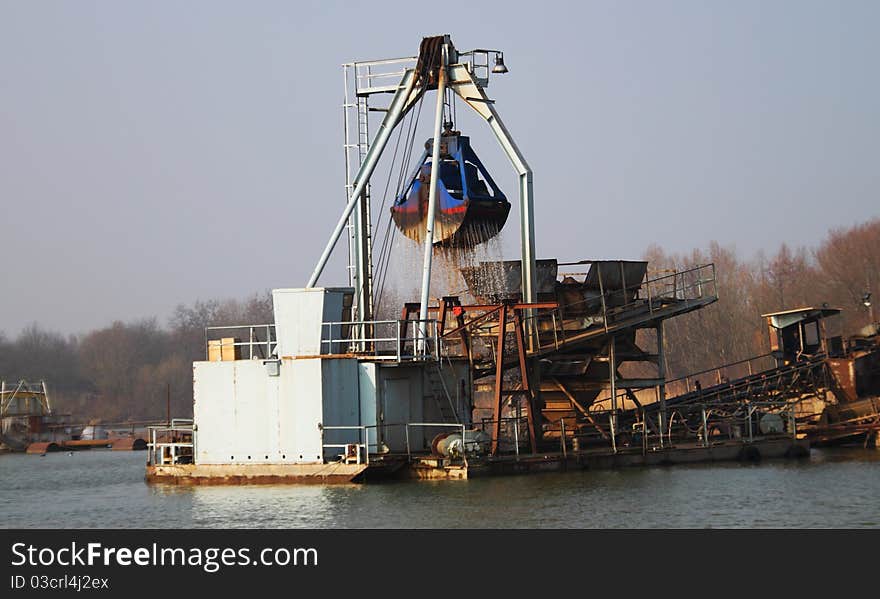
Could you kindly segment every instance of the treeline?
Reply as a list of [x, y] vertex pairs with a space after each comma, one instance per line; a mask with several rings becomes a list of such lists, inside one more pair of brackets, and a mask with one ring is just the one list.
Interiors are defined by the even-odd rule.
[[[84, 335], [66, 337], [31, 324], [13, 340], [0, 335], [0, 377], [13, 384], [19, 379], [46, 380], [55, 411], [83, 420], [98, 418], [105, 422], [165, 418], [167, 386], [171, 389], [172, 416], [189, 417], [192, 412], [192, 361], [204, 358], [204, 329], [208, 326], [273, 323], [271, 293], [265, 292], [244, 300], [208, 301], [177, 307], [165, 327], [155, 318], [126, 323], [119, 322]], [[666, 322], [667, 355], [670, 378], [765, 353], [770, 348], [762, 313], [822, 303], [843, 309], [841, 334], [855, 334], [870, 321], [861, 300], [868, 291], [878, 300], [880, 276], [880, 218], [860, 225], [831, 231], [816, 249], [781, 247], [772, 256], [759, 255], [751, 259], [741, 259], [735, 249], [714, 244], [686, 255], [671, 255], [654, 245], [645, 253], [651, 271], [682, 270], [712, 261], [716, 267], [719, 301], [702, 310]]]
[[179, 305], [164, 328], [155, 317], [126, 323], [115, 322], [109, 326], [83, 335], [66, 337], [33, 324], [24, 329], [16, 339], [10, 340], [0, 334], [0, 377], [13, 386], [20, 378], [33, 381], [46, 380], [53, 412], [69, 414], [81, 421], [96, 419], [106, 422], [165, 418], [168, 392], [170, 388], [172, 417], [190, 417], [192, 413], [192, 361], [205, 358], [205, 326], [272, 323], [273, 319], [271, 293], [265, 292], [243, 300], [199, 301], [190, 306]]
[[842, 309], [838, 332], [846, 336], [859, 333], [870, 321], [870, 313], [863, 303], [864, 294], [871, 293], [871, 301], [880, 300], [880, 217], [856, 226], [831, 230], [817, 248], [792, 248], [784, 244], [771, 256], [760, 254], [748, 261], [740, 258], [734, 248], [712, 243], [707, 250], [695, 250], [687, 255], [669, 255], [657, 246], [650, 247], [644, 254], [651, 270], [666, 269], [682, 270], [710, 262], [715, 263], [719, 301], [706, 308], [668, 321], [665, 327], [669, 378], [680, 376], [759, 355], [770, 351], [766, 324], [761, 314], [807, 306], [827, 306]]

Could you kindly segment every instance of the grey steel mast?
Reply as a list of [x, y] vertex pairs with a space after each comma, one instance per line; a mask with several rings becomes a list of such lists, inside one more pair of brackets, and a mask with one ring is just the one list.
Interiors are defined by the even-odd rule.
[[[519, 177], [522, 290], [523, 301], [529, 303], [536, 301], [534, 214], [532, 171], [485, 91], [489, 76], [489, 55], [496, 55], [496, 65], [500, 64], [501, 51], [480, 49], [457, 53], [448, 35], [443, 37], [446, 48], [446, 85], [488, 123]], [[365, 193], [370, 179], [394, 129], [427, 89], [426, 83], [417, 77], [415, 66], [405, 67], [402, 72], [366, 72], [363, 88], [357, 75], [357, 66], [369, 68], [386, 66], [397, 67], [414, 62], [417, 58], [407, 58], [355, 63], [355, 94], [367, 96], [376, 93], [394, 93], [384, 118], [366, 152], [349, 189], [348, 201], [309, 279], [307, 287], [315, 287], [338, 240], [362, 200], [366, 201]], [[369, 239], [369, 224], [363, 216], [369, 210], [360, 209], [358, 218], [352, 220], [354, 228], [350, 246], [354, 253], [351, 267], [356, 271], [358, 286], [372, 294], [371, 287], [364, 280], [369, 277], [372, 262]], [[377, 85], [378, 78], [403, 75], [396, 85]], [[430, 277], [423, 277], [422, 298], [429, 297]], [[361, 303], [368, 305], [373, 298], [362, 298]], [[430, 258], [426, 256], [426, 270], [430, 271]], [[485, 70], [485, 76], [479, 76], [480, 70]], [[419, 317], [423, 319], [424, 306]]]

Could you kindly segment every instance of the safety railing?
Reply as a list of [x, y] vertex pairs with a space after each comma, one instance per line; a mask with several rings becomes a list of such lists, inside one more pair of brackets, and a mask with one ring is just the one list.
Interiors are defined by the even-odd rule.
[[205, 328], [205, 351], [207, 360], [256, 359], [269, 359], [275, 352], [277, 342], [275, 324], [259, 324], [257, 325], [244, 325], [214, 326]]
[[[351, 62], [342, 64], [346, 78], [351, 77], [354, 82], [354, 89], [357, 95], [368, 95], [378, 93], [395, 92], [407, 70], [415, 68], [419, 57], [403, 57], [399, 58]], [[487, 87], [492, 69], [496, 66], [495, 59], [502, 54], [500, 50], [488, 49], [474, 49], [458, 52], [456, 64], [464, 64], [479, 85]]]
[[[337, 354], [353, 354], [369, 356], [374, 359], [397, 361], [416, 361], [439, 360], [437, 325], [436, 319], [391, 320], [326, 322], [322, 323], [322, 353]], [[342, 334], [344, 325], [348, 325], [349, 335]]]
[[705, 387], [723, 384], [747, 376], [752, 376], [757, 373], [773, 369], [777, 364], [771, 352], [728, 363], [715, 367], [692, 373], [666, 381], [667, 394], [682, 394], [700, 390]]
[[191, 419], [174, 419], [170, 425], [148, 427], [149, 440], [147, 445], [148, 455], [148, 465], [170, 465], [189, 464], [193, 463], [196, 450], [194, 425]]
[[606, 410], [590, 410], [590, 427], [581, 421], [579, 430], [572, 434], [574, 449], [586, 451], [592, 449], [608, 450], [609, 446], [612, 452], [640, 450], [645, 453], [679, 445], [709, 447], [719, 442], [731, 442], [752, 443], [759, 437], [789, 437], [797, 439], [796, 405], [780, 402], [735, 402], [724, 404], [692, 404], [669, 409], [664, 417], [662, 412], [642, 408], [625, 412]]
[[359, 95], [367, 95], [377, 93], [384, 93], [396, 91], [406, 71], [415, 67], [417, 57], [398, 58], [355, 62], [343, 64], [343, 70], [347, 81], [350, 76], [353, 80], [355, 93]]
[[481, 431], [489, 435], [497, 422], [499, 425], [499, 435], [497, 441], [496, 455], [501, 454], [509, 454], [512, 452], [518, 459], [523, 446], [529, 446], [531, 441], [529, 438], [528, 421], [528, 417], [522, 416], [517, 417], [510, 417], [495, 419], [483, 418], [478, 425]]
[[684, 438], [696, 440], [698, 444], [709, 447], [715, 439], [724, 440], [725, 435], [728, 440], [737, 440], [751, 443], [758, 437], [789, 436], [795, 440], [798, 434], [794, 405], [775, 402], [742, 402], [720, 405], [696, 405], [673, 409], [669, 413], [666, 434], [668, 439]]
[[[799, 386], [791, 386], [797, 381], [803, 383], [816, 382], [815, 376], [824, 372], [825, 366], [821, 355], [811, 360], [756, 372], [730, 381], [725, 375], [720, 375], [720, 382], [705, 388], [695, 382], [691, 391], [669, 397], [667, 403], [714, 403], [735, 400], [742, 401], [746, 400], [765, 401], [772, 400], [782, 402], [797, 402], [805, 391]], [[695, 377], [699, 374], [689, 375]]]
[[574, 302], [569, 302], [552, 309], [533, 310], [523, 319], [527, 330], [536, 330], [542, 348], [554, 347], [558, 349], [570, 338], [596, 327], [603, 327], [606, 332], [617, 323], [640, 317], [650, 318], [671, 305], [691, 304], [706, 299], [712, 300], [717, 299], [717, 283], [714, 263], [712, 263], [611, 289], [605, 289], [600, 270], [598, 274], [599, 294]]
[[[349, 464], [352, 459], [357, 464], [369, 464], [369, 443], [368, 432], [369, 426], [351, 425], [341, 425], [337, 426], [321, 426], [322, 446], [323, 449], [344, 449], [343, 453], [338, 454], [339, 460]], [[324, 443], [325, 431], [358, 431], [358, 437], [356, 443]]]
[[[369, 425], [343, 425], [321, 426], [322, 444], [323, 449], [338, 449], [343, 451], [337, 455], [339, 461], [369, 465], [371, 456], [386, 453], [379, 448], [391, 436], [389, 432], [395, 429], [403, 431], [404, 439], [404, 450], [408, 460], [412, 459], [414, 455], [421, 452], [413, 446], [413, 429], [426, 429], [430, 428], [451, 429], [460, 430], [462, 454], [458, 456], [465, 460], [468, 453], [474, 453], [474, 447], [483, 444], [483, 440], [475, 440], [469, 437], [467, 425], [460, 423], [422, 422], [406, 422], [404, 423], [385, 423]], [[354, 442], [347, 442], [343, 439], [336, 439], [332, 442], [325, 442], [328, 431], [338, 431], [357, 432]], [[372, 432], [373, 442], [370, 438]]]
[[[484, 87], [488, 86], [490, 76], [499, 56], [502, 56], [502, 52], [498, 50], [488, 49], [475, 49], [467, 51], [458, 52], [458, 63], [466, 65], [468, 70], [473, 76], [475, 80], [479, 85]], [[489, 59], [494, 56], [494, 60]]]
[[[576, 452], [584, 452], [597, 449], [604, 452], [610, 448], [614, 454], [631, 445], [632, 438], [636, 438], [640, 443], [647, 443], [647, 439], [642, 439], [643, 431], [647, 431], [647, 436], [652, 437], [653, 444], [662, 447], [664, 442], [657, 426], [647, 422], [641, 418], [632, 423], [621, 424], [622, 413], [606, 410], [591, 410], [589, 420], [589, 426], [576, 417], [567, 421], [563, 418], [560, 419], [560, 436], [564, 448], [567, 442], [566, 435], [568, 430], [571, 430], [572, 449]], [[638, 429], [638, 436], [628, 433], [628, 428]]]
[[716, 275], [714, 263], [698, 266], [681, 271], [675, 271], [666, 275], [646, 279], [639, 293], [639, 298], [649, 302], [649, 306], [653, 309], [658, 301], [661, 305], [665, 301], [685, 301], [717, 296]]

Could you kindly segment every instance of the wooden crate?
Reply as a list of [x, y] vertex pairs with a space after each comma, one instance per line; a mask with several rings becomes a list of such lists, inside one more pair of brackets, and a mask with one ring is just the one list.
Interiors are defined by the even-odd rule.
[[239, 340], [233, 337], [225, 338], [208, 341], [208, 361], [231, 361], [240, 359], [240, 347], [235, 345]]

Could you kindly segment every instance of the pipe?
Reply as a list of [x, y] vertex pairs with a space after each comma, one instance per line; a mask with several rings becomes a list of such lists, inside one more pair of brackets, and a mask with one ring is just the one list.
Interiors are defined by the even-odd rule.
[[616, 343], [615, 338], [612, 334], [610, 341], [609, 348], [609, 372], [611, 396], [611, 414], [612, 428], [611, 432], [612, 438], [612, 444], [616, 451], [616, 422], [618, 413], [616, 375]]
[[662, 437], [667, 419], [666, 388], [666, 374], [667, 368], [665, 352], [664, 329], [663, 322], [661, 319], [657, 325], [656, 332], [657, 338], [658, 360], [657, 364], [658, 370], [658, 377], [662, 381], [658, 388], [658, 396], [660, 407], [660, 424], [661, 446], [663, 442]]
[[428, 309], [432, 263], [434, 231], [437, 195], [437, 183], [440, 171], [440, 150], [443, 121], [444, 97], [446, 86], [446, 68], [448, 60], [448, 47], [445, 43], [442, 47], [442, 55], [438, 81], [437, 96], [432, 153], [432, 163], [427, 213], [426, 234], [424, 250], [423, 272], [420, 303], [419, 322], [420, 349], [424, 350], [427, 342], [427, 327]]
[[[534, 221], [533, 179], [531, 169], [494, 107], [493, 102], [487, 97], [483, 88], [476, 81], [465, 65], [457, 64], [451, 67], [452, 90], [467, 104], [485, 119], [511, 163], [519, 177], [520, 205], [520, 227], [522, 287], [523, 303], [533, 303], [537, 301], [536, 267]], [[532, 348], [537, 346], [537, 331], [533, 324], [533, 310], [528, 310], [525, 315], [529, 326], [528, 337], [529, 343]]]
[[488, 109], [490, 116], [486, 119], [491, 129], [517, 172], [519, 177], [521, 253], [521, 266], [523, 303], [533, 303], [537, 301], [536, 291], [534, 214], [533, 179], [532, 171], [497, 112], [489, 104]]

